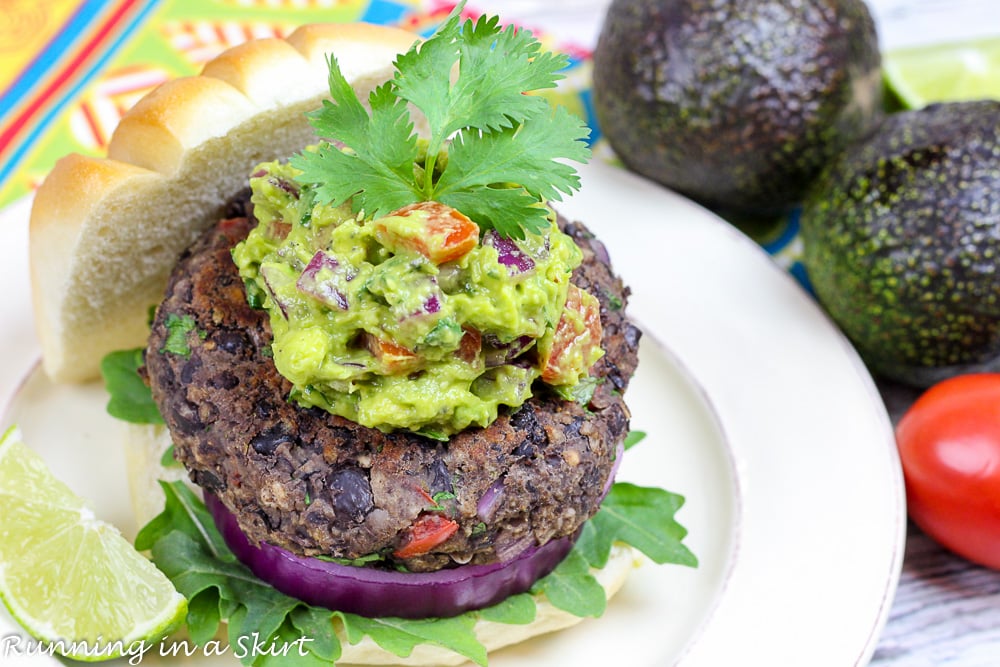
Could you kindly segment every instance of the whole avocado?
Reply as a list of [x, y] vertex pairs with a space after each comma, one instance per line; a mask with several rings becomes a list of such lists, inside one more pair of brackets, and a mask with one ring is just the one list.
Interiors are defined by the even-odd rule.
[[610, 4], [593, 57], [593, 102], [598, 125], [619, 158], [629, 168], [717, 210], [761, 217], [783, 212], [801, 201], [806, 189], [825, 164], [847, 144], [869, 131], [881, 109], [880, 55], [874, 22], [863, 0], [615, 0]]
[[819, 300], [855, 345], [874, 373], [914, 386], [927, 386], [960, 372], [1000, 370], [1000, 101], [939, 104], [890, 116], [866, 141], [851, 148], [822, 175], [804, 206], [801, 219], [804, 264]]

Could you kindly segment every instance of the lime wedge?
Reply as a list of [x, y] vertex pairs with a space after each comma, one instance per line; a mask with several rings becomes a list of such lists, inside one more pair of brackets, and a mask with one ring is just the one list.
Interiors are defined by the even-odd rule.
[[886, 53], [883, 59], [883, 72], [888, 87], [907, 108], [919, 108], [929, 103], [986, 99], [1000, 99], [1000, 39], [987, 39], [964, 43], [948, 44], [896, 50]]
[[41, 458], [23, 443], [19, 429], [11, 426], [0, 439], [0, 595], [12, 616], [36, 639], [52, 646], [54, 651], [71, 658], [93, 661], [129, 654], [144, 643], [157, 640], [176, 627], [184, 618], [187, 603], [166, 577], [110, 524], [100, 521], [66, 485], [55, 478]]

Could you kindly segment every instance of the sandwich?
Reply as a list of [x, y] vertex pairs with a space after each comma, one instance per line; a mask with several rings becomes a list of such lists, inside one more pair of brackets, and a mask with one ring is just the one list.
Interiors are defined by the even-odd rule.
[[85, 380], [102, 368], [112, 391], [111, 413], [144, 423], [132, 427], [133, 496], [145, 523], [136, 540], [189, 600], [188, 632], [199, 644], [211, 641], [226, 620], [230, 645], [265, 647], [242, 657], [248, 665], [268, 656], [267, 646], [295, 644], [315, 659], [356, 664], [485, 664], [488, 651], [600, 614], [642, 552], [655, 561], [696, 564], [673, 517], [682, 500], [669, 492], [613, 482], [630, 437], [625, 393], [636, 365], [640, 332], [626, 317], [628, 290], [613, 272], [606, 249], [582, 223], [565, 220], [550, 206], [579, 185], [570, 161], [587, 159], [587, 127], [534, 92], [554, 85], [565, 59], [542, 49], [528, 31], [502, 27], [497, 16], [463, 21], [460, 6], [426, 42], [400, 30], [362, 25], [310, 25], [281, 40], [257, 40], [223, 53], [196, 76], [167, 83], [148, 95], [123, 117], [106, 158], [70, 156], [60, 161], [37, 193], [31, 220], [32, 281], [45, 370], [56, 380]]

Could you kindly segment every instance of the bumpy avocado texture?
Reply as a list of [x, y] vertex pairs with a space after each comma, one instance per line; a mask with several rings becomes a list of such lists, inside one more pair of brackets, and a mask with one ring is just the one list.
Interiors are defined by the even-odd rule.
[[863, 0], [615, 0], [610, 4], [594, 54], [593, 101], [599, 126], [619, 158], [629, 168], [718, 210], [755, 216], [779, 213], [800, 202], [809, 183], [839, 150], [869, 130], [881, 110], [880, 56], [876, 31], [871, 15]]
[[817, 296], [877, 375], [923, 387], [955, 374], [976, 370], [1000, 370], [1000, 102], [983, 101], [935, 105], [889, 116], [876, 133], [847, 152], [823, 174], [804, 206], [801, 222], [805, 265]]

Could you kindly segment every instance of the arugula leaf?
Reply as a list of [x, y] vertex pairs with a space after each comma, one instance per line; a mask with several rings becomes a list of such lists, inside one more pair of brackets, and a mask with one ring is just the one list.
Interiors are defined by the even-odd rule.
[[[331, 55], [328, 62], [330, 99], [307, 116], [323, 142], [291, 158], [291, 165], [300, 172], [295, 179], [305, 188], [312, 188], [319, 203], [337, 206], [351, 200], [353, 211], [374, 219], [413, 202], [435, 200], [464, 212], [484, 230], [492, 228], [504, 236], [522, 239], [526, 232], [536, 233], [548, 226], [546, 203], [580, 188], [575, 169], [559, 160], [587, 161], [591, 153], [586, 143], [590, 128], [563, 108], [552, 111], [546, 98], [528, 93], [555, 86], [567, 61], [566, 56], [544, 51], [529, 30], [501, 27], [497, 16], [462, 23], [460, 15], [464, 3], [460, 3], [433, 37], [397, 57], [395, 77], [370, 93], [367, 110]], [[430, 130], [425, 148], [418, 138], [408, 104], [420, 109]], [[452, 81], [454, 65], [458, 65], [458, 76]]]
[[585, 555], [575, 548], [550, 574], [537, 582], [531, 591], [543, 593], [555, 607], [579, 616], [599, 617], [604, 613], [607, 601], [605, 590], [590, 572], [590, 564]]
[[203, 645], [214, 638], [222, 621], [220, 607], [220, 600], [218, 590], [214, 588], [204, 590], [200, 593], [189, 598], [187, 618], [187, 624], [190, 637], [197, 645]]
[[110, 397], [106, 409], [111, 416], [131, 423], [160, 424], [165, 423], [156, 404], [153, 400], [151, 390], [138, 372], [144, 362], [142, 348], [109, 353], [101, 361], [101, 371], [107, 391]]
[[165, 468], [182, 467], [181, 462], [176, 459], [174, 446], [172, 445], [166, 448], [161, 456], [160, 465]]
[[643, 431], [632, 430], [628, 433], [624, 441], [624, 449], [627, 451], [640, 442], [644, 440], [647, 434]]
[[135, 547], [141, 551], [152, 549], [157, 542], [175, 530], [179, 530], [204, 546], [213, 558], [231, 561], [235, 560], [217, 529], [214, 520], [202, 501], [191, 488], [182, 482], [158, 482], [166, 497], [164, 511], [140, 530], [135, 539]]
[[529, 593], [522, 593], [508, 598], [493, 606], [481, 610], [477, 613], [482, 620], [514, 625], [525, 625], [534, 621], [537, 614], [537, 607], [534, 599]]
[[637, 486], [626, 482], [618, 482], [613, 485], [599, 510], [585, 526], [576, 546], [585, 554], [590, 565], [599, 568], [606, 564], [614, 541], [622, 541], [638, 549], [656, 563], [672, 563], [697, 567], [697, 558], [681, 541], [688, 533], [673, 517], [684, 501], [683, 497], [658, 488]]
[[340, 658], [342, 650], [332, 622], [329, 610], [305, 605], [295, 608], [290, 616], [291, 623], [298, 632], [298, 637], [307, 637], [311, 640], [309, 650], [321, 659], [332, 662]]
[[370, 618], [337, 612], [337, 616], [342, 620], [346, 636], [350, 643], [355, 644], [367, 634], [382, 648], [400, 657], [408, 657], [415, 646], [426, 643], [442, 646], [468, 658], [479, 665], [487, 665], [487, 655], [485, 647], [478, 641], [473, 630], [476, 620], [475, 614], [463, 614], [455, 617], [430, 619]]
[[[283, 594], [256, 578], [227, 548], [202, 501], [182, 482], [161, 483], [167, 498], [165, 510], [142, 529], [136, 542], [138, 549], [152, 543], [153, 560], [189, 600], [188, 629], [192, 639], [201, 645], [213, 640], [223, 619], [227, 624], [231, 646], [245, 646], [247, 637], [256, 636], [261, 645], [286, 645], [304, 637], [302, 648], [309, 655], [300, 657], [297, 650], [287, 656], [245, 655], [244, 664], [271, 667], [288, 664], [327, 664], [340, 658], [342, 647], [334, 625], [340, 625], [347, 641], [354, 644], [367, 634], [381, 647], [403, 658], [417, 645], [427, 643], [443, 646], [479, 664], [486, 665], [486, 652], [473, 631], [477, 619], [513, 624], [530, 623], [536, 616], [535, 598], [527, 594], [513, 596], [493, 607], [450, 618], [415, 620], [392, 618], [373, 619], [312, 607]], [[665, 491], [615, 483], [601, 511], [585, 526], [571, 554], [550, 574], [537, 582], [531, 591], [543, 593], [554, 605], [578, 616], [600, 616], [606, 605], [605, 593], [589, 571], [606, 563], [611, 546], [616, 541], [631, 543], [656, 561], [694, 565], [697, 559], [679, 542], [685, 531], [672, 520], [683, 499]], [[668, 525], [667, 533], [655, 535], [661, 525]]]

